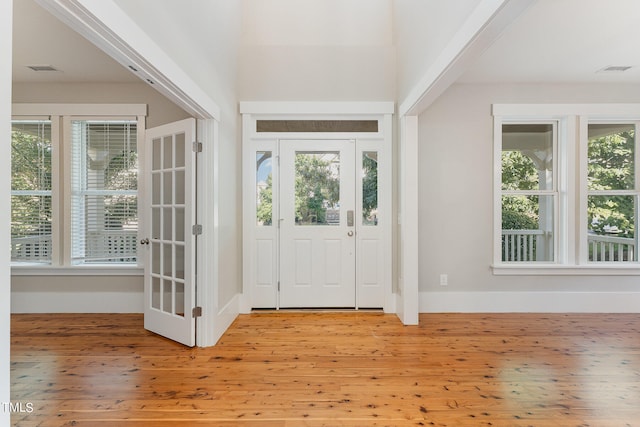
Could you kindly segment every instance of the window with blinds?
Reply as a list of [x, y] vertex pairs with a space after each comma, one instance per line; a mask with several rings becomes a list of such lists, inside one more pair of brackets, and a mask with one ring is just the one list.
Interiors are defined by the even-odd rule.
[[11, 257], [13, 262], [21, 262], [50, 264], [52, 259], [52, 158], [51, 121], [13, 121], [11, 136], [12, 176], [11, 199]]
[[71, 165], [72, 181], [71, 207], [72, 229], [72, 260], [73, 264], [133, 263], [137, 262], [137, 243], [138, 221], [137, 199], [138, 177], [137, 121], [104, 121], [72, 120], [72, 161]]

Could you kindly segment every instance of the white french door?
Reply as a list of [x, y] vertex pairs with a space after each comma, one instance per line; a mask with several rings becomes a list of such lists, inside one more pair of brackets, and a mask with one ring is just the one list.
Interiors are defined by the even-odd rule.
[[192, 311], [195, 306], [195, 271], [196, 267], [195, 238], [192, 228], [196, 223], [195, 191], [196, 175], [195, 153], [193, 149], [196, 127], [196, 119], [188, 119], [151, 129], [146, 131], [147, 160], [146, 164], [147, 178], [146, 203], [149, 207], [148, 212], [149, 235], [140, 242], [146, 250], [144, 305], [144, 325], [146, 329], [189, 346], [195, 346], [195, 319]]
[[303, 307], [356, 307], [356, 259], [355, 216], [356, 195], [355, 140], [279, 140], [280, 168], [279, 242], [280, 246], [279, 279], [280, 284], [279, 303], [280, 308]]

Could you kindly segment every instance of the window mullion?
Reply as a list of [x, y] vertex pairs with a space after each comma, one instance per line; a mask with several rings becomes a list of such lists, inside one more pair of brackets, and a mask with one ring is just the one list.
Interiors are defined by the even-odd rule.
[[73, 187], [72, 183], [73, 175], [72, 165], [73, 153], [73, 131], [71, 127], [71, 117], [65, 116], [63, 119], [63, 127], [62, 131], [63, 139], [63, 160], [61, 161], [63, 172], [64, 186], [63, 184], [64, 196], [64, 201], [62, 205], [64, 210], [62, 217], [64, 226], [62, 237], [63, 244], [62, 259], [62, 264], [69, 267], [72, 263], [72, 226], [73, 222], [72, 213]]
[[578, 224], [579, 248], [577, 261], [579, 265], [584, 265], [588, 264], [588, 240], [586, 224], [588, 223], [587, 203], [589, 193], [587, 185], [588, 179], [588, 117], [582, 116], [579, 119], [579, 148], [577, 161], [579, 166], [579, 193], [578, 203], [579, 209]]
[[63, 205], [62, 207], [63, 199], [61, 188], [61, 180], [62, 182], [61, 173], [64, 169], [62, 164], [64, 156], [62, 152], [63, 145], [61, 139], [60, 128], [61, 116], [50, 116], [51, 123], [52, 165], [51, 189], [52, 205], [52, 258], [51, 262], [53, 266], [60, 266], [63, 262], [63, 219]]
[[575, 264], [577, 255], [575, 227], [572, 227], [577, 216], [575, 200], [576, 196], [576, 165], [575, 161], [577, 148], [575, 143], [576, 123], [576, 116], [570, 116], [556, 120], [555, 125], [556, 129], [554, 134], [556, 182], [558, 193], [558, 202], [556, 208], [556, 222], [558, 226], [556, 244], [556, 261], [560, 264]]
[[[640, 211], [640, 170], [639, 172], [640, 164], [640, 151], [638, 143], [638, 130], [640, 121], [636, 121], [634, 124], [634, 188], [634, 215], [635, 221], [634, 244], [637, 252], [640, 250], [640, 223], [639, 219]], [[636, 254], [636, 261], [640, 263], [640, 254]]]

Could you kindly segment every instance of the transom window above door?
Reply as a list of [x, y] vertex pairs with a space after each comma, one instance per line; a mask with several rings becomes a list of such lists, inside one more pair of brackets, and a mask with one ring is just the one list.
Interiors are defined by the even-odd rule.
[[355, 132], [376, 133], [380, 130], [378, 120], [256, 120], [256, 132], [261, 133], [269, 132], [276, 133], [320, 133], [325, 132], [334, 133], [341, 132], [350, 133]]

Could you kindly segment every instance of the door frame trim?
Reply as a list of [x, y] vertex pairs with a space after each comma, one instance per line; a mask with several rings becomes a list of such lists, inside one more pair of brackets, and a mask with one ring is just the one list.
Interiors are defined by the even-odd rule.
[[[256, 226], [255, 215], [256, 204], [255, 191], [255, 151], [266, 151], [259, 147], [272, 146], [271, 150], [278, 151], [274, 144], [281, 139], [341, 139], [370, 140], [375, 139], [380, 141], [380, 153], [388, 159], [383, 170], [379, 171], [379, 177], [387, 193], [387, 197], [382, 197], [380, 209], [388, 213], [389, 220], [382, 230], [384, 269], [383, 277], [384, 295], [382, 307], [386, 313], [396, 313], [396, 299], [394, 277], [395, 266], [393, 254], [393, 232], [396, 220], [394, 208], [393, 173], [394, 164], [393, 133], [393, 115], [395, 107], [394, 102], [240, 102], [242, 118], [243, 220], [243, 290], [240, 300], [240, 312], [249, 313], [253, 308], [256, 277], [256, 245], [257, 233], [263, 232]], [[312, 132], [300, 133], [256, 133], [256, 121], [260, 120], [379, 120], [379, 128], [377, 133]], [[277, 277], [275, 265], [270, 275]], [[271, 278], [273, 287], [277, 285]]]

